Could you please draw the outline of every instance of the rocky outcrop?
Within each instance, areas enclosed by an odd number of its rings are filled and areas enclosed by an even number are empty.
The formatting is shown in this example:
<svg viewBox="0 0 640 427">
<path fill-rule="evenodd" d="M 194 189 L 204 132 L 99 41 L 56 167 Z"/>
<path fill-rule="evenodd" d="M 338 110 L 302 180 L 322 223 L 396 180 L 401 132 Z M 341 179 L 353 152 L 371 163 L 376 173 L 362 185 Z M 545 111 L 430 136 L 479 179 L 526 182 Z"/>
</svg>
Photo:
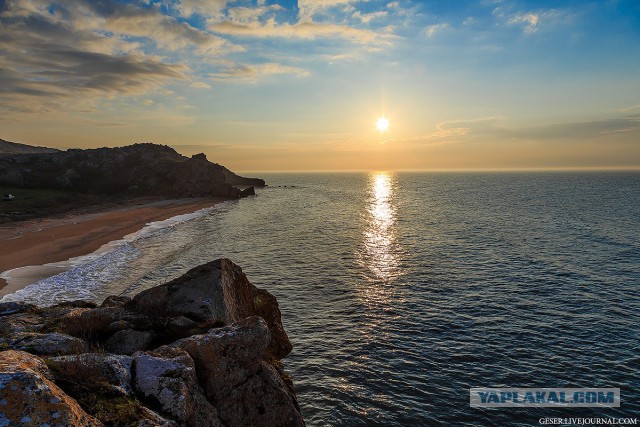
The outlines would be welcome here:
<svg viewBox="0 0 640 427">
<path fill-rule="evenodd" d="M 109 297 L 99 306 L 79 301 L 43 308 L 17 303 L 0 304 L 0 348 L 11 349 L 0 353 L 0 385 L 12 383 L 12 387 L 0 386 L 0 426 L 24 422 L 28 425 L 94 425 L 181 426 L 304 426 L 290 378 L 285 374 L 280 360 L 291 351 L 291 344 L 283 328 L 277 301 L 271 294 L 252 285 L 238 266 L 226 259 L 219 259 L 193 269 L 178 279 L 142 292 L 131 299 L 126 297 Z"/>
<path fill-rule="evenodd" d="M 278 360 L 284 357 L 293 349 L 281 322 L 281 315 L 277 301 L 269 292 L 257 288 L 249 282 L 246 276 L 239 267 L 227 259 L 220 259 L 194 268 L 179 278 L 139 293 L 127 306 L 130 310 L 150 316 L 161 316 L 165 318 L 186 317 L 196 322 L 207 324 L 230 324 L 254 315 L 262 317 L 268 326 L 271 336 L 267 350 L 267 355 Z"/>
</svg>

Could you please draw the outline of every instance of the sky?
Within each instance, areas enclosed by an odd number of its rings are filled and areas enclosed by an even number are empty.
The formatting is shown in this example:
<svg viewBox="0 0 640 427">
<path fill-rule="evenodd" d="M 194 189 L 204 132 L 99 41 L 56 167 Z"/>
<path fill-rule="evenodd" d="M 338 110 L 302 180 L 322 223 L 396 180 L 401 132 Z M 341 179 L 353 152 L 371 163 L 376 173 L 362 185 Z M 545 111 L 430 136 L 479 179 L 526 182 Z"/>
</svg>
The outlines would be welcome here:
<svg viewBox="0 0 640 427">
<path fill-rule="evenodd" d="M 284 0 L 172 0 L 0 0 L 0 139 L 59 148 L 88 148 L 150 142 L 168 145 L 185 155 L 204 152 L 209 159 L 239 171 L 523 169 L 640 168 L 640 0 L 524 1 Z M 389 119 L 386 132 L 375 128 L 380 116 Z"/>
</svg>

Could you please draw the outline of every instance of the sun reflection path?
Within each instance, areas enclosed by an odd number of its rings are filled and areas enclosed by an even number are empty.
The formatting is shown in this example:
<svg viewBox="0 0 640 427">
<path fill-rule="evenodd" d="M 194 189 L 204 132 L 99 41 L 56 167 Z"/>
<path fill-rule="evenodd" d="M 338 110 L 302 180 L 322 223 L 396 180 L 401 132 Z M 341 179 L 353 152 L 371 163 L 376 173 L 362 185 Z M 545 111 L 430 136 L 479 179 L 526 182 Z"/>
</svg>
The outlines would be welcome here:
<svg viewBox="0 0 640 427">
<path fill-rule="evenodd" d="M 375 172 L 370 177 L 368 213 L 366 228 L 364 232 L 364 262 L 376 279 L 387 282 L 396 276 L 398 260 L 394 254 L 396 210 L 393 200 L 394 179 L 392 175 L 386 172 Z"/>
</svg>

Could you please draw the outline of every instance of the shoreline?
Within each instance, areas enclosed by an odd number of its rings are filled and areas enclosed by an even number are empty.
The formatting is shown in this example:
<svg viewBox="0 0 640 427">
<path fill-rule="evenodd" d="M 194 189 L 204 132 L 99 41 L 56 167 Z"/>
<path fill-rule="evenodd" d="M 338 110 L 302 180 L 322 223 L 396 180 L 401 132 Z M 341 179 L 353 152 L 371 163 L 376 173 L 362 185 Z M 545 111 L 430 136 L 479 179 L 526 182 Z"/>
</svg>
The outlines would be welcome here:
<svg viewBox="0 0 640 427">
<path fill-rule="evenodd" d="M 73 258 L 90 254 L 96 251 L 106 244 L 123 238 L 144 228 L 148 223 L 165 220 L 176 216 L 190 213 L 222 203 L 228 199 L 218 197 L 192 198 L 160 200 L 126 206 L 109 207 L 105 209 L 88 213 L 75 213 L 62 216 L 28 220 L 10 224 L 6 223 L 0 225 L 0 245 L 5 253 L 0 258 L 0 273 L 23 267 L 38 267 L 52 263 L 63 262 Z M 45 268 L 40 268 L 40 275 L 28 276 L 20 284 L 11 286 L 11 292 L 14 292 L 40 279 L 61 272 L 49 269 L 50 274 L 42 275 Z M 0 277 L 0 298 L 7 294 L 7 281 Z"/>
</svg>

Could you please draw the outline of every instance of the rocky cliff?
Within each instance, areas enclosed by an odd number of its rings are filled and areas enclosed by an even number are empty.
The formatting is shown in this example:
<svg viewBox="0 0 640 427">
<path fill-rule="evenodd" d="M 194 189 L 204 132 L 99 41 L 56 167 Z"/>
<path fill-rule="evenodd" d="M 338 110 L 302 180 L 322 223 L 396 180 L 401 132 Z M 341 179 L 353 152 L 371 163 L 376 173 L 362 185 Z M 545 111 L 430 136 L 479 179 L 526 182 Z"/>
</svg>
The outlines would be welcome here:
<svg viewBox="0 0 640 427">
<path fill-rule="evenodd" d="M 281 361 L 291 350 L 292 346 L 282 325 L 278 303 L 271 294 L 252 285 L 238 266 L 226 259 L 219 259 L 193 269 L 178 279 L 144 291 L 132 298 L 114 296 L 108 298 L 100 305 L 79 301 L 40 308 L 25 303 L 0 303 L 0 345 L 5 351 L 0 352 L 0 425 L 51 426 L 237 426 L 304 426 L 291 379 L 285 372 Z"/>
<path fill-rule="evenodd" d="M 150 196 L 193 197 L 216 196 L 231 198 L 239 198 L 252 193 L 241 191 L 233 186 L 239 185 L 252 186 L 264 186 L 264 181 L 260 179 L 240 177 L 222 166 L 208 161 L 204 154 L 197 154 L 188 159 L 167 146 L 145 143 L 123 147 L 80 150 L 76 149 L 44 153 L 19 154 L 0 156 L 0 185 L 11 187 L 63 190 L 81 193 L 130 196 Z"/>
</svg>

